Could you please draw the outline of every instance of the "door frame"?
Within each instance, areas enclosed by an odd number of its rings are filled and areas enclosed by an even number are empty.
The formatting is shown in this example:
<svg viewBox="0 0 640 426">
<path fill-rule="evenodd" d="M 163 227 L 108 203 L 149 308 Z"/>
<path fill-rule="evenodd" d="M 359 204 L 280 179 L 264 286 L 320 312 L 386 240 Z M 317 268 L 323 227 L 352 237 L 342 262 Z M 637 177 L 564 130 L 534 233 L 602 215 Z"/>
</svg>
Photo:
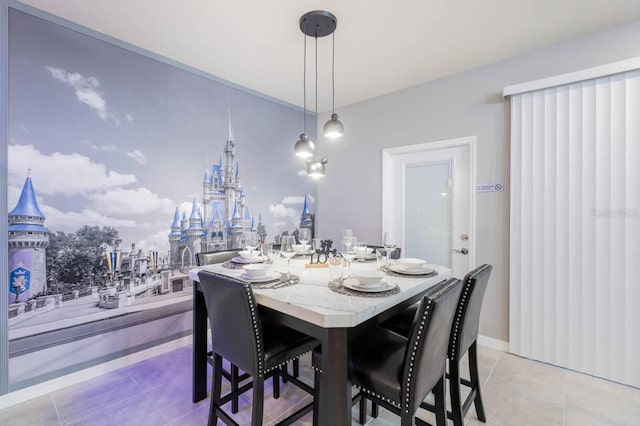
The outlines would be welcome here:
<svg viewBox="0 0 640 426">
<path fill-rule="evenodd" d="M 469 263 L 471 270 L 476 264 L 476 136 L 467 136 L 467 137 L 423 143 L 383 149 L 382 152 L 382 232 L 392 227 L 390 216 L 391 216 L 387 206 L 389 202 L 389 192 L 392 188 L 391 178 L 388 175 L 392 166 L 394 161 L 399 161 L 396 157 L 407 154 L 427 152 L 442 149 L 458 147 L 462 147 L 468 149 L 469 159 L 469 206 L 470 210 L 468 227 L 470 236 L 467 246 L 469 250 Z M 401 214 L 404 221 L 404 210 Z"/>
</svg>

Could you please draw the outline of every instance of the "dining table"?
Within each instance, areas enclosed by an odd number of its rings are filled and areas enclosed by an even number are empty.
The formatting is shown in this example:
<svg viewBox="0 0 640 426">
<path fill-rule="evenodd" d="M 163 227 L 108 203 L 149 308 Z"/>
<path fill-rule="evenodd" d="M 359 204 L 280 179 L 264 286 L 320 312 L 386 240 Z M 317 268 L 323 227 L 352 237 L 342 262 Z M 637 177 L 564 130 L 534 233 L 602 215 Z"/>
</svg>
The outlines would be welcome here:
<svg viewBox="0 0 640 426">
<path fill-rule="evenodd" d="M 445 266 L 428 264 L 424 267 L 431 269 L 431 273 L 406 275 L 387 270 L 382 282 L 386 287 L 385 291 L 359 291 L 347 287 L 348 281 L 337 279 L 331 280 L 329 268 L 324 265 L 309 265 L 309 256 L 291 260 L 291 274 L 299 277 L 295 284 L 283 286 L 256 285 L 253 292 L 261 310 L 261 315 L 320 340 L 322 349 L 321 364 L 322 378 L 320 386 L 318 424 L 332 426 L 351 425 L 352 388 L 348 371 L 350 347 L 353 337 L 384 321 L 419 300 L 429 288 L 451 277 L 451 270 Z M 193 338 L 192 399 L 194 403 L 207 397 L 207 312 L 204 298 L 198 278 L 198 272 L 203 269 L 222 275 L 242 279 L 244 270 L 228 261 L 221 264 L 208 265 L 192 269 L 188 276 L 194 281 L 193 292 Z M 362 271 L 376 271 L 378 267 L 375 261 L 353 262 L 349 273 L 356 275 Z M 274 264 L 276 270 L 287 274 L 287 263 Z M 348 273 L 349 269 L 345 268 L 342 273 Z"/>
</svg>

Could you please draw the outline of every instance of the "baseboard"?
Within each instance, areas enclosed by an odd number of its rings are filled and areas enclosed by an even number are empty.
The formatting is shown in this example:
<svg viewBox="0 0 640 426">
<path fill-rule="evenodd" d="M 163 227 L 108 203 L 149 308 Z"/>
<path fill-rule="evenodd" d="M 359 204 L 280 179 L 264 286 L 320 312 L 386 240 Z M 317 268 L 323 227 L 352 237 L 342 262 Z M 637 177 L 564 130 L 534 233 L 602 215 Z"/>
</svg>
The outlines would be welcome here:
<svg viewBox="0 0 640 426">
<path fill-rule="evenodd" d="M 509 348 L 509 344 L 508 342 L 493 338 L 487 336 L 479 335 L 477 341 L 479 345 L 483 346 L 500 351 L 504 352 L 508 352 Z"/>
<path fill-rule="evenodd" d="M 0 397 L 0 410 L 58 390 L 105 374 L 171 351 L 192 343 L 192 336 L 189 335 L 128 355 L 79 371 L 32 386 L 11 392 Z"/>
</svg>

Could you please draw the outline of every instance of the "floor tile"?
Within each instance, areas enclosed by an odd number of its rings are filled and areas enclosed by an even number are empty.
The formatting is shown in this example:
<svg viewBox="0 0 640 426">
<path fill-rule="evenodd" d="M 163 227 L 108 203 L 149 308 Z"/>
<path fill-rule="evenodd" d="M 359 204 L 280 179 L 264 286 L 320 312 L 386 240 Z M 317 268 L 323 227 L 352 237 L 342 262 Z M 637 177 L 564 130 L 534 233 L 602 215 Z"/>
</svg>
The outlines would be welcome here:
<svg viewBox="0 0 640 426">
<path fill-rule="evenodd" d="M 50 395 L 45 395 L 5 409 L 0 410 L 0 425 L 23 426 L 41 426 L 60 425 L 58 415 Z"/>
<path fill-rule="evenodd" d="M 131 398 L 115 405 L 98 410 L 86 417 L 68 424 L 73 425 L 110 426 L 111 425 L 126 426 L 159 426 L 169 424 L 168 419 L 164 417 L 152 401 L 148 399 L 145 395 L 139 395 Z"/>
<path fill-rule="evenodd" d="M 483 400 L 487 419 L 494 423 L 508 425 L 563 425 L 564 419 L 564 401 L 565 371 L 555 367 L 521 358 L 508 354 L 502 354 L 487 384 L 483 389 Z"/>
<path fill-rule="evenodd" d="M 636 426 L 640 423 L 640 391 L 630 387 L 587 375 L 568 371 L 567 375 L 566 398 L 566 426 L 630 425 Z"/>
<path fill-rule="evenodd" d="M 180 380 L 177 379 L 145 391 L 146 396 L 155 404 L 163 415 L 170 421 L 178 419 L 185 416 L 201 406 L 208 406 L 208 397 L 194 405 L 191 399 L 192 388 L 190 375 L 186 375 Z"/>
<path fill-rule="evenodd" d="M 110 407 L 137 395 L 141 392 L 139 388 L 125 370 L 119 370 L 100 377 L 54 392 L 51 396 L 57 410 L 62 423 L 70 423 L 86 417 L 106 407 Z"/>
</svg>

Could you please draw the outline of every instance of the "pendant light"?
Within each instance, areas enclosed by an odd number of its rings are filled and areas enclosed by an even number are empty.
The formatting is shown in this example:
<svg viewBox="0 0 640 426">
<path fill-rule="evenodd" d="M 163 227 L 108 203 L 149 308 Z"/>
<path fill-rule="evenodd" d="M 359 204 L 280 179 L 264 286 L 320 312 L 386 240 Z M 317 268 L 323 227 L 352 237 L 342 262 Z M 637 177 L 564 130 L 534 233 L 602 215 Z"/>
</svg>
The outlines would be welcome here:
<svg viewBox="0 0 640 426">
<path fill-rule="evenodd" d="M 326 170 L 326 166 L 325 166 L 328 161 L 325 157 L 320 160 L 310 160 L 312 159 L 307 160 L 307 175 L 312 178 L 315 179 L 325 176 Z"/>
<path fill-rule="evenodd" d="M 301 133 L 299 138 L 294 147 L 294 151 L 297 156 L 301 158 L 306 159 L 312 157 L 315 149 L 314 143 L 308 137 L 306 133 L 306 36 L 303 36 L 304 40 L 303 70 L 303 100 L 304 104 L 303 115 L 303 133 Z"/>
<path fill-rule="evenodd" d="M 324 136 L 330 139 L 335 139 L 339 138 L 343 135 L 344 127 L 340 120 L 338 118 L 338 114 L 335 113 L 335 31 L 332 34 L 332 114 L 330 119 L 324 124 L 323 129 Z"/>
<path fill-rule="evenodd" d="M 334 33 L 337 25 L 337 20 L 335 16 L 327 11 L 322 11 L 318 10 L 309 12 L 303 15 L 299 21 L 300 28 L 304 35 L 305 40 L 304 47 L 304 62 L 303 66 L 304 72 L 303 82 L 304 88 L 303 92 L 304 96 L 304 117 L 305 121 L 304 130 L 294 148 L 296 155 L 307 159 L 307 175 L 315 179 L 325 176 L 327 159 L 323 157 L 320 161 L 313 158 L 315 146 L 306 134 L 306 36 L 315 38 L 315 109 L 316 115 L 318 110 L 317 106 L 318 80 L 318 50 L 317 45 L 319 37 L 323 37 Z M 340 136 L 342 133 L 342 126 L 334 110 L 329 128 L 331 135 L 327 137 L 333 137 L 339 129 Z M 332 67 L 333 103 L 335 99 L 335 85 L 333 79 L 334 62 L 332 58 Z"/>
</svg>

